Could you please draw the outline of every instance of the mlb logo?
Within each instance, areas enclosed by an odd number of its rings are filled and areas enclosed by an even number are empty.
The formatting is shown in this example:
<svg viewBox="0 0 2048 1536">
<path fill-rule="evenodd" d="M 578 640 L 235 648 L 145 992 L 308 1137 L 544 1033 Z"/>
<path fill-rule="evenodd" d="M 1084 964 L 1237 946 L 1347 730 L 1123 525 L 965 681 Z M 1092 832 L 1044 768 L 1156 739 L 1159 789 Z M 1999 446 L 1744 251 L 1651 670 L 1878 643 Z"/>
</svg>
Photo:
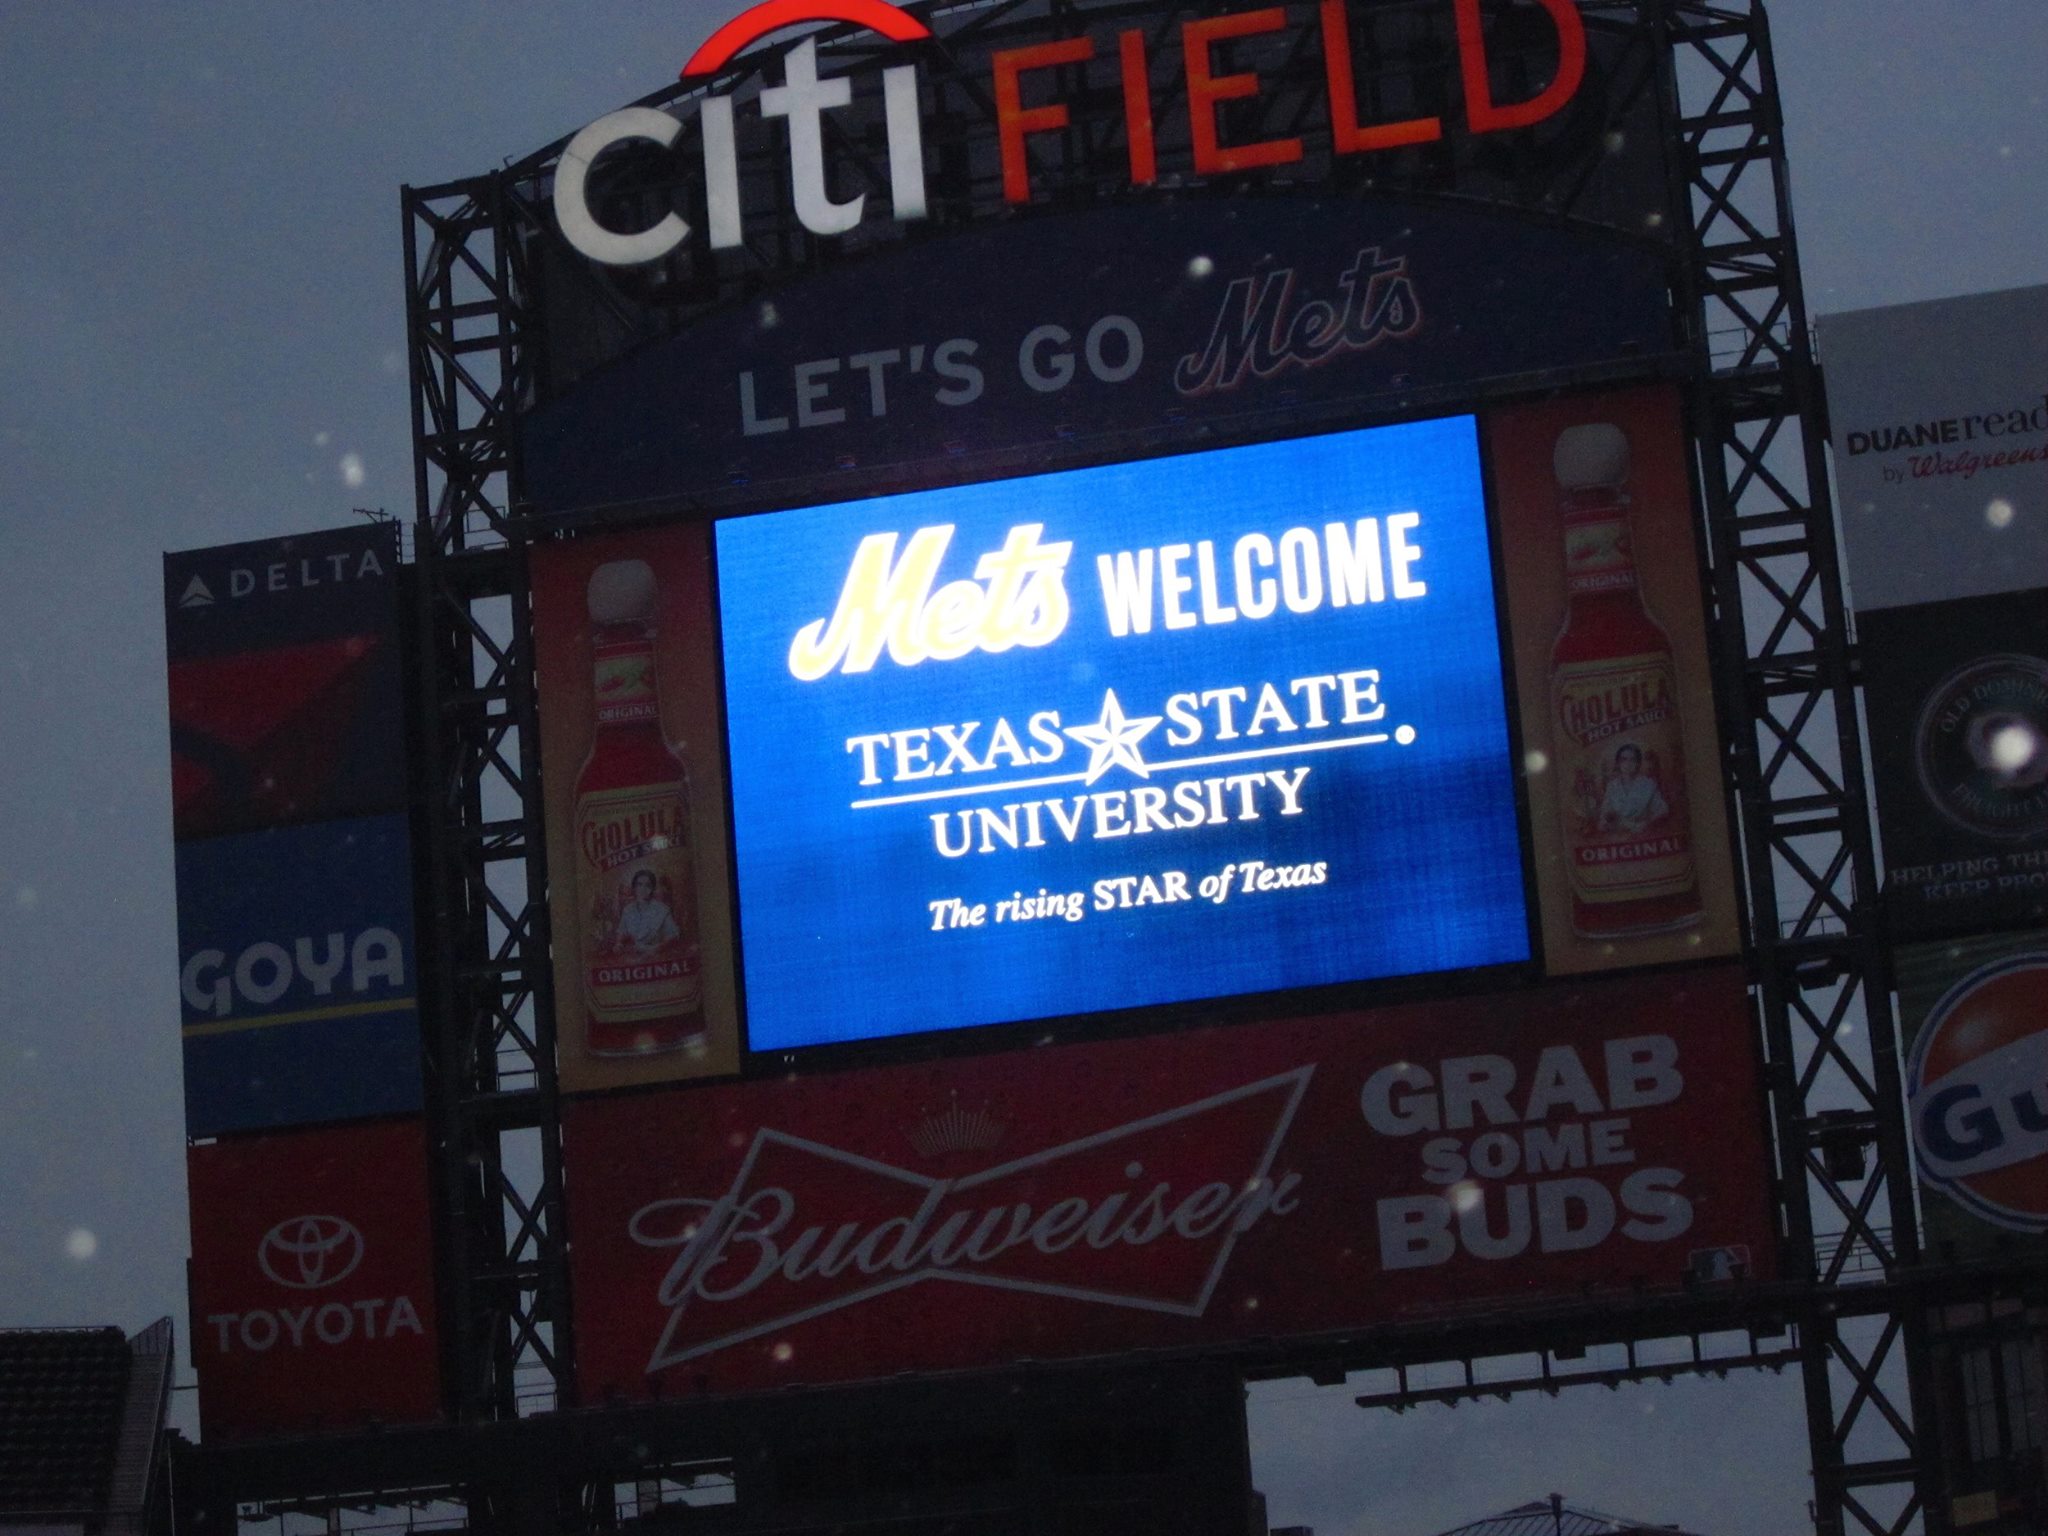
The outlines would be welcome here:
<svg viewBox="0 0 2048 1536">
<path fill-rule="evenodd" d="M 1922 1178 L 1984 1220 L 2019 1233 L 2048 1232 L 2048 951 L 2005 957 L 1968 973 L 1947 990 L 1929 1011 L 1908 1065 L 1907 1093 L 1915 1147 Z"/>
</svg>

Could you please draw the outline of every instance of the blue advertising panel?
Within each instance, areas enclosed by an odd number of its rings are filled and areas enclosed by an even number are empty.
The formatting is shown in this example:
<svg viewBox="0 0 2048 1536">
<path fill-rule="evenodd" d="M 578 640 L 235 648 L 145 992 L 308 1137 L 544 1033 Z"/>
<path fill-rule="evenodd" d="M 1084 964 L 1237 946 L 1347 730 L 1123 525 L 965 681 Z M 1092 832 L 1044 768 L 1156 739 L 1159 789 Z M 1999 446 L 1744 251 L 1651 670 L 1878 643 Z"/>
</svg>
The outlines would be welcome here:
<svg viewBox="0 0 2048 1536">
<path fill-rule="evenodd" d="M 1530 943 L 1475 420 L 1458 417 L 774 513 L 716 526 L 745 996 L 750 1043 L 758 1051 L 1527 960 Z"/>
<path fill-rule="evenodd" d="M 277 828 L 179 843 L 176 853 L 187 1130 L 192 1137 L 412 1110 L 422 1103 L 409 837 L 403 814 Z"/>
</svg>

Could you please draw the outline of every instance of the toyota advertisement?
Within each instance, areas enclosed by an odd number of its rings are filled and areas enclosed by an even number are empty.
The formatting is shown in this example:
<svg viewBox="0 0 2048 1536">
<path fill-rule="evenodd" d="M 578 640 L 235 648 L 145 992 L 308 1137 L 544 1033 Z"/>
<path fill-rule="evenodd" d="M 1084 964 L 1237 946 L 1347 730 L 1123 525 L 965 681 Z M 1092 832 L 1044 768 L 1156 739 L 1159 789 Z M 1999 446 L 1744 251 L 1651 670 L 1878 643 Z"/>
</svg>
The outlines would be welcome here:
<svg viewBox="0 0 2048 1536">
<path fill-rule="evenodd" d="M 428 1421 L 440 1412 L 432 1236 L 426 1173 L 427 1137 L 421 1122 L 409 1120 L 233 1139 L 195 1146 L 187 1152 L 193 1238 L 189 1339 L 199 1380 L 202 1429 L 208 1441 Z"/>
<path fill-rule="evenodd" d="M 732 800 L 749 1039 L 756 1051 L 1527 960 L 1529 936 L 1475 419 L 1458 417 L 730 520 L 715 528 L 728 699 Z"/>
<path fill-rule="evenodd" d="M 1749 1003 L 1739 967 L 1721 967 L 1183 1034 L 1165 1054 L 1154 1041 L 1098 1042 L 953 1061 L 574 1101 L 564 1109 L 579 1370 L 585 1400 L 725 1391 L 1150 1350 L 1200 1349 L 1448 1315 L 1474 1303 L 1641 1293 L 1772 1277 L 1776 1259 Z"/>
</svg>

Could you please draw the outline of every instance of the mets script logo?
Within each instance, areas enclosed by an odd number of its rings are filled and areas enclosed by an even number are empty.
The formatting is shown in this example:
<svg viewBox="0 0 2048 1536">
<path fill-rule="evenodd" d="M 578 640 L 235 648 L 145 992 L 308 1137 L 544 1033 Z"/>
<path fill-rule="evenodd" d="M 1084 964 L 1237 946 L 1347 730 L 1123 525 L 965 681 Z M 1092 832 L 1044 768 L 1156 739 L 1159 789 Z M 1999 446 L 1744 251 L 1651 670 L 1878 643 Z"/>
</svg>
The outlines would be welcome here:
<svg viewBox="0 0 2048 1536">
<path fill-rule="evenodd" d="M 330 1215 L 302 1215 L 279 1223 L 262 1236 L 256 1258 L 263 1273 L 274 1282 L 291 1289 L 310 1290 L 334 1285 L 355 1271 L 364 1257 L 365 1243 L 359 1230 L 344 1219 Z"/>
<path fill-rule="evenodd" d="M 959 1178 L 938 1178 L 771 1129 L 759 1129 L 730 1189 L 717 1197 L 655 1200 L 632 1214 L 628 1232 L 643 1247 L 676 1250 L 657 1292 L 668 1317 L 646 1367 L 650 1374 L 908 1286 L 937 1281 L 1187 1317 L 1203 1315 L 1240 1237 L 1268 1218 L 1285 1217 L 1297 1207 L 1300 1175 L 1272 1168 L 1315 1069 L 1311 1064 Z"/>
</svg>

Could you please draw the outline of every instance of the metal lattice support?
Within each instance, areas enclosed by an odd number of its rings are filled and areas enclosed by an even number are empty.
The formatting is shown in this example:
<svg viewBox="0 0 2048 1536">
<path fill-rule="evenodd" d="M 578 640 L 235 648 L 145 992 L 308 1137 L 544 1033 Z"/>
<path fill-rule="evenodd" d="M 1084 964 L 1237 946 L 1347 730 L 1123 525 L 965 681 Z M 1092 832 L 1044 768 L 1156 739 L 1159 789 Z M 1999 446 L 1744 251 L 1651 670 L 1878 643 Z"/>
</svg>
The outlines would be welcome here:
<svg viewBox="0 0 2048 1536">
<path fill-rule="evenodd" d="M 1916 1518 L 1943 1519 L 1933 1456 L 1916 1426 L 1934 1424 L 1921 1308 L 1909 1290 L 1858 1298 L 1859 1282 L 1904 1276 L 1918 1260 L 1914 1208 L 1847 631 L 1827 485 L 1818 387 L 1796 259 L 1782 127 L 1765 18 L 1759 4 L 1670 6 L 1671 114 L 1679 142 L 1680 203 L 1693 222 L 1687 311 L 1709 366 L 1694 409 L 1725 677 L 1741 679 L 1742 697 L 1726 700 L 1741 820 L 1791 1274 L 1812 1278 L 1799 1319 L 1819 1531 L 1903 1532 Z"/>
<path fill-rule="evenodd" d="M 514 296 L 527 290 L 517 242 L 508 238 L 500 181 L 491 178 L 404 194 L 416 466 L 418 599 L 425 818 L 428 992 L 432 1001 L 436 1183 L 447 1238 L 442 1306 L 450 1403 L 462 1420 L 510 1416 L 567 1402 L 571 1377 L 544 863 L 526 554 L 510 512 L 518 493 L 511 420 L 528 351 L 521 341 Z"/>
</svg>

